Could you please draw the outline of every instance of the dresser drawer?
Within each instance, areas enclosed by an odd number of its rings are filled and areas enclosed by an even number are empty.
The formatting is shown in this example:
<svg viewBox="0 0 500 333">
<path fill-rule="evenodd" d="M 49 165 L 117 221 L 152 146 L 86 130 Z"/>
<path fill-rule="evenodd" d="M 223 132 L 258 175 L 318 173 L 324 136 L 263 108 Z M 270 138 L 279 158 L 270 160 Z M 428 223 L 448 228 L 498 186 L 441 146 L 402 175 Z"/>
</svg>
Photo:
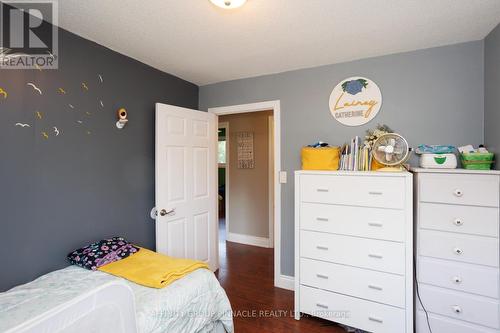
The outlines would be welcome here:
<svg viewBox="0 0 500 333">
<path fill-rule="evenodd" d="M 498 177 L 490 175 L 462 175 L 440 174 L 420 174 L 419 191 L 420 201 L 427 202 L 444 203 L 495 207 L 499 207 L 499 192 L 500 186 Z"/>
<path fill-rule="evenodd" d="M 422 257 L 418 259 L 418 282 L 424 283 L 470 293 L 496 298 L 498 298 L 499 292 L 499 269 L 475 265 Z"/>
<path fill-rule="evenodd" d="M 334 204 L 357 206 L 377 207 L 388 208 L 403 209 L 405 200 L 405 179 L 401 177 L 393 177 L 385 176 L 375 177 L 342 175 L 344 176 L 328 175 L 305 175 L 300 178 L 300 201 L 304 202 Z"/>
<path fill-rule="evenodd" d="M 300 311 L 312 315 L 371 332 L 379 333 L 401 333 L 406 331 L 405 324 L 405 313 L 403 309 L 359 299 L 305 286 L 300 286 Z"/>
<path fill-rule="evenodd" d="M 327 290 L 343 294 L 350 295 L 368 300 L 374 301 L 404 308 L 405 304 L 405 280 L 403 276 L 369 270 L 343 265 L 328 263 L 310 259 L 300 258 L 300 284 Z"/>
<path fill-rule="evenodd" d="M 419 290 L 421 299 L 426 311 L 438 314 L 470 322 L 497 329 L 499 328 L 499 313 L 500 309 L 498 301 L 493 300 L 483 297 L 449 290 L 431 286 L 419 284 Z"/>
<path fill-rule="evenodd" d="M 466 235 L 421 229 L 419 232 L 419 254 L 425 256 L 459 261 L 496 267 L 499 267 L 499 241 L 495 238 Z"/>
<path fill-rule="evenodd" d="M 444 204 L 426 203 L 420 203 L 419 210 L 419 224 L 421 228 L 456 232 L 461 233 L 473 234 L 485 236 L 498 237 L 499 231 L 499 209 L 488 207 L 464 206 Z"/>
<path fill-rule="evenodd" d="M 393 210 L 378 208 L 371 208 L 324 204 L 308 203 L 300 203 L 300 228 L 304 230 L 308 230 L 364 237 L 378 239 L 403 242 L 405 239 L 405 229 L 406 225 L 404 211 L 400 210 Z"/>
<path fill-rule="evenodd" d="M 307 258 L 321 260 L 336 263 L 343 264 L 397 274 L 405 275 L 405 248 L 403 243 L 391 242 L 339 235 L 321 233 L 309 231 L 300 231 L 300 256 Z"/>
<path fill-rule="evenodd" d="M 496 330 L 482 326 L 477 325 L 466 322 L 453 319 L 433 314 L 429 314 L 429 325 L 427 322 L 426 314 L 422 311 L 417 311 L 416 316 L 416 320 L 415 324 L 416 328 L 416 333 L 431 333 L 428 326 L 430 325 L 433 333 L 498 333 L 498 330 Z"/>
</svg>

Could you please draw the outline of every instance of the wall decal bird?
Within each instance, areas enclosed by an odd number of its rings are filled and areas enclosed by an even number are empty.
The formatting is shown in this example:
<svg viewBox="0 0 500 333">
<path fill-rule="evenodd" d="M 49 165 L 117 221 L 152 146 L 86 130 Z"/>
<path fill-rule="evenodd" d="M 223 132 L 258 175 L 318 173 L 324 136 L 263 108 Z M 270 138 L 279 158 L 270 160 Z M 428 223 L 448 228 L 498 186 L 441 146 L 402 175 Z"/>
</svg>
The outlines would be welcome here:
<svg viewBox="0 0 500 333">
<path fill-rule="evenodd" d="M 15 124 L 15 126 L 19 126 L 24 128 L 25 127 L 30 127 L 32 126 L 26 123 L 19 123 L 19 122 Z"/>
<path fill-rule="evenodd" d="M 103 78 L 101 74 L 98 75 L 99 78 L 101 83 L 103 83 Z"/>
<path fill-rule="evenodd" d="M 37 118 L 41 120 L 43 117 L 43 113 L 42 113 L 38 111 L 36 111 L 35 114 Z"/>
<path fill-rule="evenodd" d="M 7 99 L 8 95 L 8 94 L 4 89 L 0 87 L 0 95 L 2 95 L 4 99 Z"/>
<path fill-rule="evenodd" d="M 54 131 L 56 136 L 58 136 L 60 133 L 59 129 L 57 127 L 53 127 Z"/>
<path fill-rule="evenodd" d="M 62 94 L 66 94 L 66 91 L 62 88 L 58 88 L 58 92 Z"/>
<path fill-rule="evenodd" d="M 77 120 L 77 123 L 82 124 L 83 124 L 83 121 L 81 120 Z"/>
<path fill-rule="evenodd" d="M 42 93 L 41 89 L 37 87 L 34 83 L 29 82 L 29 83 L 26 84 L 29 86 L 30 86 L 41 95 L 42 95 Z"/>
<path fill-rule="evenodd" d="M 68 106 L 72 109 L 76 108 L 71 104 L 68 104 Z"/>
<path fill-rule="evenodd" d="M 41 132 L 41 135 L 46 139 L 50 138 L 49 137 L 47 133 L 45 132 Z"/>
<path fill-rule="evenodd" d="M 86 83 L 84 82 L 82 82 L 82 87 L 86 90 L 88 91 L 89 89 Z"/>
<path fill-rule="evenodd" d="M 104 105 L 102 100 L 100 100 L 100 103 L 101 107 L 104 107 Z"/>
</svg>

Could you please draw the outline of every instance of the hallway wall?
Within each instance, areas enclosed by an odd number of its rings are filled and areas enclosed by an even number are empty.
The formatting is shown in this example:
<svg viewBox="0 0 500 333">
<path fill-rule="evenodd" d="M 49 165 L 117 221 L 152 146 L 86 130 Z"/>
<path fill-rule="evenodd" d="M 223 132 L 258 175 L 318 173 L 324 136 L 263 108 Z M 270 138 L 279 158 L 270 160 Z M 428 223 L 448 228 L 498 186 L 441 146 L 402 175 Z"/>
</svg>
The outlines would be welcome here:
<svg viewBox="0 0 500 333">
<path fill-rule="evenodd" d="M 265 238 L 269 238 L 269 226 L 268 221 L 269 213 L 269 132 L 268 117 L 273 114 L 272 111 L 228 115 L 219 117 L 219 122 L 229 122 L 229 132 L 227 137 L 229 142 L 229 186 L 225 194 L 229 196 L 229 204 L 227 208 L 227 215 L 229 219 L 229 231 L 228 240 L 231 240 L 231 234 L 242 235 Z M 253 169 L 239 169 L 237 154 L 237 132 L 254 132 L 254 153 L 255 165 Z"/>
</svg>

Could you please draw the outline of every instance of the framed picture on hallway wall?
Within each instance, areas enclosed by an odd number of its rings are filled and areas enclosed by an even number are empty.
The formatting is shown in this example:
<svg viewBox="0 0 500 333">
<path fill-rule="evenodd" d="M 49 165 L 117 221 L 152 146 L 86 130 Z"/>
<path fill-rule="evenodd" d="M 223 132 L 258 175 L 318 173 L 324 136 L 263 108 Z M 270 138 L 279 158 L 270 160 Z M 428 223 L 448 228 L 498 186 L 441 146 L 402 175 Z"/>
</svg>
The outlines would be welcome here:
<svg viewBox="0 0 500 333">
<path fill-rule="evenodd" d="M 254 169 L 254 136 L 253 132 L 236 132 L 237 143 L 237 147 L 238 169 Z"/>
</svg>

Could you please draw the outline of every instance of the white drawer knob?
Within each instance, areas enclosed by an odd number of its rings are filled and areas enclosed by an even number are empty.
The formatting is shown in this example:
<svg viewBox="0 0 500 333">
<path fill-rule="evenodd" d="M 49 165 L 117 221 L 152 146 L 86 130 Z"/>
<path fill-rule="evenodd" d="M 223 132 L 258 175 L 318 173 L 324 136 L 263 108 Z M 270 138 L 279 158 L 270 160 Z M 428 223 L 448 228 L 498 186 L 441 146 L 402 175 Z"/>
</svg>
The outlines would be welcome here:
<svg viewBox="0 0 500 333">
<path fill-rule="evenodd" d="M 452 306 L 453 313 L 454 312 L 458 314 L 463 312 L 462 311 L 462 310 L 460 306 L 456 305 Z"/>
<path fill-rule="evenodd" d="M 462 278 L 458 276 L 455 276 L 452 278 L 453 282 L 454 282 L 458 284 L 462 282 Z"/>
<path fill-rule="evenodd" d="M 463 191 L 460 189 L 455 189 L 454 192 L 453 192 L 456 197 L 462 197 L 463 195 Z"/>
<path fill-rule="evenodd" d="M 455 219 L 453 223 L 457 226 L 462 226 L 464 223 L 461 219 L 457 218 L 458 219 Z"/>
<path fill-rule="evenodd" d="M 454 249 L 454 253 L 458 255 L 459 255 L 463 254 L 463 250 L 457 247 L 457 248 Z"/>
</svg>

